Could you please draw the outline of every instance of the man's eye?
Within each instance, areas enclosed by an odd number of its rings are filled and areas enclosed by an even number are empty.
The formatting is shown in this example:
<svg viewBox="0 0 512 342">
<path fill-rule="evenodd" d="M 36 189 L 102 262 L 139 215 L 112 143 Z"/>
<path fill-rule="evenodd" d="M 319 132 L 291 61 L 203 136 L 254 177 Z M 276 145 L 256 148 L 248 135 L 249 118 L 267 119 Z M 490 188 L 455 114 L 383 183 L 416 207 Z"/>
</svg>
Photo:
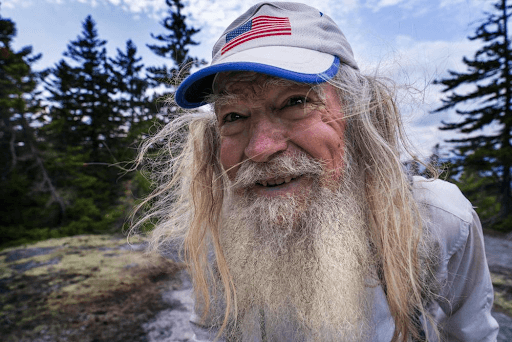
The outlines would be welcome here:
<svg viewBox="0 0 512 342">
<path fill-rule="evenodd" d="M 285 105 L 285 107 L 296 106 L 296 105 L 303 106 L 307 103 L 307 98 L 304 96 L 296 96 L 289 98 Z"/>
<path fill-rule="evenodd" d="M 228 123 L 236 121 L 240 119 L 246 118 L 245 117 L 239 114 L 235 113 L 229 113 L 223 117 L 223 121 L 224 123 Z"/>
</svg>

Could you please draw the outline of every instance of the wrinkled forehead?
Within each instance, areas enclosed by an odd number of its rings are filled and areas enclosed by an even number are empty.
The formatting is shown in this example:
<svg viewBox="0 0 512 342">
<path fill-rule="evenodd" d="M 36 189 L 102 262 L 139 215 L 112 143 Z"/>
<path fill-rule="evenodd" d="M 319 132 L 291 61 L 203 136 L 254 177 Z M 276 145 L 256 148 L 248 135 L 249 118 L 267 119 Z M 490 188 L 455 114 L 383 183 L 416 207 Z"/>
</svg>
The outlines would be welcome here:
<svg viewBox="0 0 512 342">
<path fill-rule="evenodd" d="M 224 92 L 233 92 L 234 88 L 238 85 L 244 85 L 250 83 L 264 83 L 266 80 L 271 78 L 270 76 L 263 74 L 255 72 L 243 71 L 233 71 L 229 72 L 222 72 L 217 74 L 214 79 L 213 84 L 213 93 L 218 94 Z"/>
<path fill-rule="evenodd" d="M 217 102 L 221 99 L 240 98 L 240 97 L 247 98 L 265 97 L 278 87 L 283 87 L 301 89 L 311 91 L 322 94 L 321 86 L 305 83 L 301 83 L 260 73 L 249 71 L 234 71 L 218 73 L 215 78 L 213 84 L 213 95 L 210 102 Z"/>
</svg>

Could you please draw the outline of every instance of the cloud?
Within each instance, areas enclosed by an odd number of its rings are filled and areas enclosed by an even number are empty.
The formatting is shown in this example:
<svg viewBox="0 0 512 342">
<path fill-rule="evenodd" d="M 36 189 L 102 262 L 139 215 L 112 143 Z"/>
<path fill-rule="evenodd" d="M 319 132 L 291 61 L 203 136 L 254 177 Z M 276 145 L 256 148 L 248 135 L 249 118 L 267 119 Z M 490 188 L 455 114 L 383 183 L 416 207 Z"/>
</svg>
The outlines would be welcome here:
<svg viewBox="0 0 512 342">
<path fill-rule="evenodd" d="M 448 77 L 447 70 L 465 71 L 466 67 L 462 60 L 463 56 L 473 56 L 479 46 L 479 42 L 464 40 L 455 42 L 438 40 L 434 41 L 418 42 L 408 36 L 397 36 L 395 43 L 395 50 L 387 59 L 373 66 L 381 68 L 381 72 L 403 86 L 399 89 L 398 96 L 399 102 L 408 132 L 423 156 L 428 155 L 435 144 L 448 139 L 462 136 L 452 131 L 440 131 L 441 121 L 452 122 L 457 122 L 462 119 L 453 109 L 438 113 L 431 112 L 442 105 L 441 99 L 445 98 L 447 94 L 442 93 L 444 86 L 432 84 L 434 80 L 439 80 Z M 468 85 L 457 90 L 462 94 L 472 89 L 472 85 Z"/>
<path fill-rule="evenodd" d="M 4 8 L 13 9 L 17 7 L 29 7 L 35 4 L 33 0 L 3 0 L 2 3 L 2 5 Z"/>
<path fill-rule="evenodd" d="M 110 4 L 115 6 L 119 6 L 128 12 L 137 13 L 145 13 L 151 17 L 156 18 L 160 17 L 167 8 L 164 0 L 46 0 L 47 3 L 61 5 L 68 5 L 76 2 L 89 5 L 94 8 L 101 4 Z M 26 7 L 35 6 L 35 0 L 2 0 L 2 6 L 12 9 L 19 6 Z"/>
<path fill-rule="evenodd" d="M 262 1 L 260 0 L 239 1 L 209 0 L 189 0 L 185 10 L 191 25 L 203 29 L 198 35 L 197 38 L 203 45 L 209 48 L 213 46 L 222 33 L 231 23 L 235 19 L 246 11 L 252 6 Z M 296 0 L 307 5 L 317 8 L 331 17 L 340 25 L 357 10 L 359 5 L 357 0 Z"/>
<path fill-rule="evenodd" d="M 364 74 L 385 76 L 395 82 L 397 89 L 397 100 L 404 122 L 406 130 L 414 145 L 418 149 L 417 154 L 424 158 L 431 154 L 433 147 L 438 143 L 459 135 L 452 131 L 440 131 L 441 121 L 454 122 L 460 121 L 461 117 L 451 110 L 440 113 L 430 113 L 442 104 L 441 99 L 447 96 L 441 92 L 442 86 L 433 84 L 434 80 L 442 79 L 448 76 L 447 70 L 465 71 L 466 67 L 462 62 L 463 56 L 472 57 L 481 43 L 461 38 L 455 41 L 441 40 L 420 41 L 406 35 L 400 35 L 389 41 L 383 38 L 367 34 L 356 37 L 350 42 L 356 52 L 356 58 L 361 69 Z M 470 85 L 464 88 L 458 89 L 461 93 L 468 91 L 473 86 Z"/>
<path fill-rule="evenodd" d="M 494 1 L 468 0 L 440 0 L 439 6 L 436 10 L 439 15 L 460 25 L 465 25 L 472 34 L 474 31 L 473 26 L 478 22 L 485 18 L 484 12 L 494 12 Z"/>
<path fill-rule="evenodd" d="M 114 5 L 122 7 L 125 11 L 138 14 L 143 13 L 154 19 L 159 19 L 163 17 L 166 12 L 168 8 L 164 0 L 100 0 L 103 1 L 107 1 Z"/>
<path fill-rule="evenodd" d="M 491 8 L 494 3 L 494 2 L 489 1 L 473 0 L 439 0 L 439 8 L 444 9 L 446 9 L 452 7 L 456 7 L 463 6 L 467 8 L 477 9 L 478 11 L 479 12 L 483 10 L 487 10 Z"/>
<path fill-rule="evenodd" d="M 385 7 L 391 6 L 395 6 L 407 0 L 368 0 L 365 5 L 365 6 L 374 10 L 375 11 L 377 11 Z"/>
<path fill-rule="evenodd" d="M 168 7 L 167 6 L 164 0 L 46 0 L 47 3 L 62 5 L 69 5 L 76 2 L 89 5 L 94 8 L 95 8 L 101 4 L 108 4 L 120 7 L 127 12 L 135 14 L 145 13 L 149 18 L 156 19 L 161 19 L 165 14 Z M 33 0 L 4 0 L 2 5 L 9 8 L 20 5 L 27 7 L 31 6 L 35 4 Z"/>
<path fill-rule="evenodd" d="M 369 0 L 365 2 L 365 7 L 370 8 L 373 12 L 377 12 L 383 9 L 388 7 L 397 6 L 402 8 L 411 9 L 421 3 L 423 7 L 425 5 L 424 1 L 423 3 L 418 0 Z"/>
<path fill-rule="evenodd" d="M 204 29 L 198 38 L 204 44 L 211 47 L 227 26 L 237 17 L 253 5 L 262 0 L 235 1 L 213 0 L 186 0 L 185 3 L 184 13 L 187 17 L 191 26 Z M 46 2 L 63 5 L 70 4 L 76 2 L 90 5 L 92 7 L 96 7 L 100 4 L 107 4 L 119 7 L 135 16 L 145 15 L 154 20 L 160 20 L 167 16 L 168 7 L 164 0 L 46 0 Z M 359 6 L 357 0 L 298 0 L 298 1 L 317 8 L 328 14 L 337 21 L 342 20 L 343 16 L 353 13 Z M 29 6 L 34 4 L 31 0 L 5 0 L 4 6 L 9 7 L 18 6 L 22 4 Z"/>
</svg>

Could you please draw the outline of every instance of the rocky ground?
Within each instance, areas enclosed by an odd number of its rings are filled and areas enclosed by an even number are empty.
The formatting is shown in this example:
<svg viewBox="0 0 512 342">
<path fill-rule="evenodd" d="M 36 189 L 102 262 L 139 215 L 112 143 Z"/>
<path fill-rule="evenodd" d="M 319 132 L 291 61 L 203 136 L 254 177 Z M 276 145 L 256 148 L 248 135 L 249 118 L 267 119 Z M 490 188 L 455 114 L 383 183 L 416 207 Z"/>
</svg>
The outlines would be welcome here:
<svg viewBox="0 0 512 342">
<path fill-rule="evenodd" d="M 144 323 L 151 321 L 158 313 L 166 310 L 179 308 L 181 304 L 176 302 L 170 303 L 162 301 L 162 293 L 182 288 L 182 280 L 178 275 L 182 267 L 164 258 L 151 258 L 144 256 L 142 241 L 133 241 L 132 245 L 127 244 L 126 238 L 106 236 L 80 236 L 44 241 L 29 247 L 6 250 L 0 253 L 0 334 L 2 341 L 82 341 L 86 342 L 107 341 L 149 341 L 148 332 L 143 328 Z"/>
<path fill-rule="evenodd" d="M 28 342 L 51 341 L 120 342 L 141 341 L 154 342 L 213 341 L 213 335 L 190 322 L 193 306 L 191 284 L 181 264 L 162 257 L 148 257 L 143 254 L 144 245 L 142 240 L 135 240 L 128 244 L 125 238 L 108 236 L 81 236 L 46 241 L 30 246 L 0 251 L 0 335 L 3 341 L 24 341 Z M 500 323 L 500 335 L 498 341 L 512 341 L 512 241 L 500 236 L 485 236 L 488 259 L 496 292 L 493 314 Z"/>
<path fill-rule="evenodd" d="M 493 315 L 497 320 L 500 326 L 498 341 L 503 342 L 512 341 L 512 240 L 508 239 L 503 236 L 494 236 L 486 235 L 484 237 L 486 248 L 486 253 L 495 292 L 495 298 L 493 311 Z"/>
</svg>

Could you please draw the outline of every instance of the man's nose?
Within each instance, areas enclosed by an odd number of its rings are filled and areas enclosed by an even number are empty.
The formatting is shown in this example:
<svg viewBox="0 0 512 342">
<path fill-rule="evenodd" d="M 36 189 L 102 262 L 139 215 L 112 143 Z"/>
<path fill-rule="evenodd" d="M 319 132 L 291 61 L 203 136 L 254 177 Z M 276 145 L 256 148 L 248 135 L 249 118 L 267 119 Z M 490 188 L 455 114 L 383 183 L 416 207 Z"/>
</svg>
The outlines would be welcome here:
<svg viewBox="0 0 512 342">
<path fill-rule="evenodd" d="M 287 140 L 284 133 L 284 130 L 278 122 L 273 122 L 267 118 L 262 118 L 251 127 L 249 142 L 244 151 L 246 156 L 253 161 L 258 162 L 267 162 L 275 154 L 287 150 Z"/>
</svg>

